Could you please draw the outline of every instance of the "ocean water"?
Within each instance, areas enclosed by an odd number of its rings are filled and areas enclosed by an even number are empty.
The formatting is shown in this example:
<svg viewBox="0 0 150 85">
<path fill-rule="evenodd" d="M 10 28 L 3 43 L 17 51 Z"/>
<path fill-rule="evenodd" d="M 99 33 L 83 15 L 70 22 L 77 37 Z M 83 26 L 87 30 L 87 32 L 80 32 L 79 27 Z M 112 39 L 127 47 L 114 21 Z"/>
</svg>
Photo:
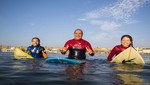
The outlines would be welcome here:
<svg viewBox="0 0 150 85">
<path fill-rule="evenodd" d="M 47 63 L 43 60 L 45 59 L 39 59 L 29 60 L 31 59 L 25 60 L 13 60 L 13 53 L 5 53 L 1 52 L 0 55 L 0 85 L 150 85 L 150 55 L 142 55 L 145 61 L 145 65 L 144 66 L 134 65 L 114 64 L 106 61 L 107 55 L 95 55 L 94 57 L 88 56 L 87 57 L 87 62 L 84 64 L 75 65 L 71 64 L 65 64 Z M 48 54 L 50 58 L 51 57 L 67 57 L 67 55 L 55 54 Z"/>
</svg>

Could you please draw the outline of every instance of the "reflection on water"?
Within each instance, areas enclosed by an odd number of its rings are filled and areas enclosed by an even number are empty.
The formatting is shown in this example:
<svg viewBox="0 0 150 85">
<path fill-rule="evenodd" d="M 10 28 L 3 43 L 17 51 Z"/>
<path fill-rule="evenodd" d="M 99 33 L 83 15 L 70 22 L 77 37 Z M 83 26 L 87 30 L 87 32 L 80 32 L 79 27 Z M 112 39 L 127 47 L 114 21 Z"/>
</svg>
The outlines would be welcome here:
<svg viewBox="0 0 150 85">
<path fill-rule="evenodd" d="M 30 70 L 32 70 L 32 71 L 40 69 L 43 65 L 44 64 L 44 60 L 40 59 L 28 59 L 26 60 L 13 60 L 16 62 L 13 62 L 13 68 L 17 70 L 16 71 Z"/>
<path fill-rule="evenodd" d="M 114 68 L 118 71 L 119 71 L 117 74 L 118 77 L 121 81 L 122 79 L 122 84 L 125 85 L 142 85 L 143 83 L 143 79 L 138 76 L 138 73 L 143 71 L 142 67 L 143 69 L 143 66 L 139 65 L 125 64 L 117 64 L 112 68 Z"/>
<path fill-rule="evenodd" d="M 27 60 L 26 64 L 29 69 L 27 70 L 37 71 L 35 70 L 40 70 L 40 67 L 41 69 L 44 65 L 44 60 L 42 59 L 43 60 L 39 59 L 30 59 L 32 60 Z"/>
<path fill-rule="evenodd" d="M 144 70 L 142 68 L 144 67 L 142 65 L 138 65 L 126 64 L 117 64 L 112 67 L 119 71 L 128 72 L 140 72 Z"/>
<path fill-rule="evenodd" d="M 90 64 L 91 63 L 87 62 L 85 63 L 84 63 L 76 65 L 71 65 L 67 67 L 66 68 L 65 70 L 66 74 L 70 77 L 68 78 L 66 79 L 68 80 L 88 80 L 88 78 L 81 77 L 85 74 L 88 73 L 87 68 L 88 66 L 89 68 Z"/>
<path fill-rule="evenodd" d="M 143 83 L 143 79 L 141 79 L 138 75 L 132 74 L 116 74 L 119 76 L 119 80 L 120 79 L 124 82 L 121 84 L 128 85 L 142 85 Z"/>
</svg>

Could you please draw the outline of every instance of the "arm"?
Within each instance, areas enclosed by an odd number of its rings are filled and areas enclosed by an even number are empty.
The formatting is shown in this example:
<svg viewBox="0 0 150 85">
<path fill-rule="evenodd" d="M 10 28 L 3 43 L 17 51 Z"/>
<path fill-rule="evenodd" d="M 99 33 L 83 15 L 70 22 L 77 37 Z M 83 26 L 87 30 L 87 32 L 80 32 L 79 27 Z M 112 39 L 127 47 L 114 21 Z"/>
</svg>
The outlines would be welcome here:
<svg viewBox="0 0 150 85">
<path fill-rule="evenodd" d="M 47 53 L 43 51 L 42 50 L 42 54 L 44 58 L 48 58 Z"/>
<path fill-rule="evenodd" d="M 108 61 L 111 61 L 113 56 L 116 54 L 116 47 L 114 47 L 111 51 L 107 58 Z"/>
<path fill-rule="evenodd" d="M 60 49 L 61 53 L 62 54 L 66 54 L 66 53 L 68 50 L 69 46 L 69 42 L 67 41 L 62 49 Z"/>
<path fill-rule="evenodd" d="M 30 54 L 30 47 L 28 47 L 26 51 L 27 54 Z"/>
<path fill-rule="evenodd" d="M 25 52 L 28 54 L 31 52 L 29 50 Z"/>
<path fill-rule="evenodd" d="M 86 49 L 86 50 L 90 56 L 94 56 L 95 53 L 94 52 L 91 45 L 89 45 L 91 44 L 87 42 Z"/>
<path fill-rule="evenodd" d="M 42 54 L 44 58 L 48 58 L 48 56 L 46 52 L 45 53 L 45 48 L 43 46 L 41 49 Z"/>
</svg>

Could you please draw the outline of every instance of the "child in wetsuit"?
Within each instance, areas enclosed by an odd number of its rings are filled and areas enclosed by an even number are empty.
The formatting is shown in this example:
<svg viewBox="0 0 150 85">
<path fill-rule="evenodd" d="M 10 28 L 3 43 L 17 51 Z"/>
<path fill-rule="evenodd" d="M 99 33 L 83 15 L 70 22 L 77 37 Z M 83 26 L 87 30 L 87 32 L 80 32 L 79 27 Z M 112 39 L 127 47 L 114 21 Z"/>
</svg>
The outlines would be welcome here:
<svg viewBox="0 0 150 85">
<path fill-rule="evenodd" d="M 34 37 L 33 39 L 32 37 L 32 45 L 28 47 L 26 52 L 32 56 L 32 57 L 37 58 L 47 58 L 48 57 L 45 51 L 45 48 L 41 46 L 40 45 L 40 39 L 38 37 Z"/>
</svg>

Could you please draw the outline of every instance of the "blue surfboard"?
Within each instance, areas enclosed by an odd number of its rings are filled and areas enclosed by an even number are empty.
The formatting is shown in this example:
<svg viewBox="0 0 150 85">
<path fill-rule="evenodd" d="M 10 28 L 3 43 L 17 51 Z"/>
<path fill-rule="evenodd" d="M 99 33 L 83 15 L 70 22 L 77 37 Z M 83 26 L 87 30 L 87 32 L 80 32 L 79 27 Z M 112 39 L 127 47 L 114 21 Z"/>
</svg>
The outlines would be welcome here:
<svg viewBox="0 0 150 85">
<path fill-rule="evenodd" d="M 64 58 L 48 58 L 44 61 L 50 63 L 63 63 L 72 64 L 76 64 L 85 63 L 85 60 L 77 60 Z"/>
</svg>

